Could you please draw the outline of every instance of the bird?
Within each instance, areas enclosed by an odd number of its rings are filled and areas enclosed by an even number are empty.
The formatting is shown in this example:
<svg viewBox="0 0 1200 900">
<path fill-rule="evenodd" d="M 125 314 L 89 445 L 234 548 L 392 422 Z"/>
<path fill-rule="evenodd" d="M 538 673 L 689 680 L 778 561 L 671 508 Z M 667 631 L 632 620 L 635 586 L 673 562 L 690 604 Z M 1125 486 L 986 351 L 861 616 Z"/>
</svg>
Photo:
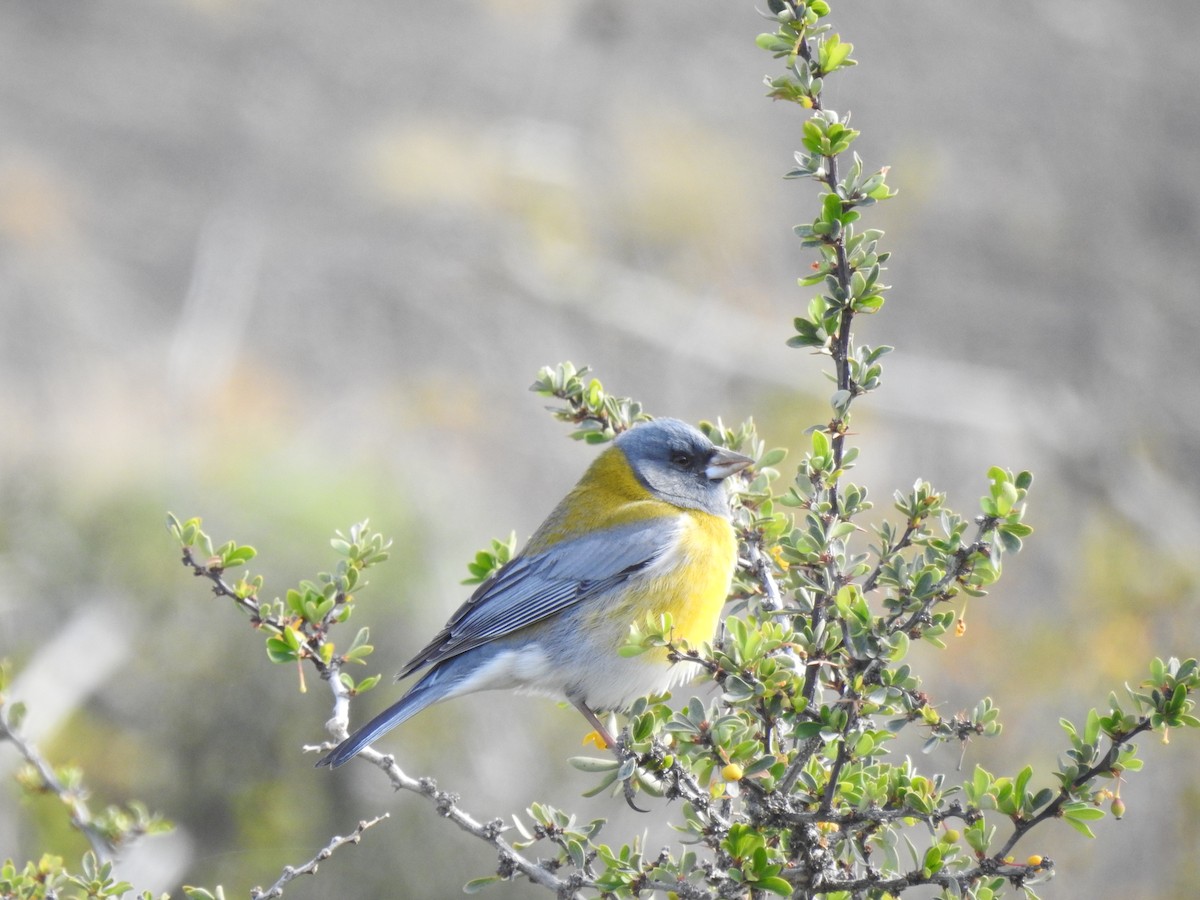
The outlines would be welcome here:
<svg viewBox="0 0 1200 900">
<path fill-rule="evenodd" d="M 622 711 L 639 697 L 664 692 L 695 675 L 694 664 L 670 665 L 665 647 L 630 657 L 618 653 L 634 625 L 669 612 L 674 636 L 695 645 L 713 638 L 737 562 L 737 542 L 724 480 L 752 464 L 752 458 L 716 445 L 696 428 L 677 419 L 657 417 L 619 433 L 532 535 L 520 552 L 480 585 L 422 650 L 405 665 L 396 679 L 427 670 L 405 695 L 320 759 L 317 766 L 340 767 L 385 733 L 434 703 L 477 691 L 510 689 L 565 698 L 586 717 L 605 746 L 616 745 L 595 711 Z"/>
</svg>

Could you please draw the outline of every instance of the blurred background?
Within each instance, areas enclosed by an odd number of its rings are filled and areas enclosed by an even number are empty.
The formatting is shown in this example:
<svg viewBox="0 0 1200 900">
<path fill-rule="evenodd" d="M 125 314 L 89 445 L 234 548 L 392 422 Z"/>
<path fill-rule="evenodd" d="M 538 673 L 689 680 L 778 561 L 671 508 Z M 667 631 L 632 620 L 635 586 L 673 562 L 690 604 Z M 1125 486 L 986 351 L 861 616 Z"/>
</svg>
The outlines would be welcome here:
<svg viewBox="0 0 1200 900">
<path fill-rule="evenodd" d="M 335 563 L 327 538 L 364 517 L 395 539 L 394 559 L 375 573 L 356 622 L 372 626 L 372 671 L 395 672 L 465 597 L 465 562 L 494 536 L 526 537 L 593 457 L 525 391 L 540 366 L 570 358 L 657 414 L 736 421 L 753 414 L 770 445 L 799 447 L 804 427 L 829 415 L 820 360 L 783 346 L 809 295 L 794 284 L 810 263 L 789 230 L 814 215 L 812 185 L 779 180 L 799 142 L 801 111 L 766 101 L 761 78 L 778 67 L 752 40 L 767 28 L 750 3 L 619 0 L 468 0 L 453 4 L 365 0 L 133 0 L 120 4 L 0 3 L 0 651 L 22 671 L 15 693 L 32 705 L 27 728 L 53 760 L 83 765 L 97 805 L 137 797 L 178 823 L 175 834 L 143 842 L 122 864 L 139 889 L 222 883 L 236 897 L 382 810 L 392 818 L 288 889 L 288 897 L 446 897 L 495 867 L 492 855 L 365 765 L 318 773 L 298 747 L 322 739 L 328 695 L 267 661 L 260 637 L 180 566 L 163 517 L 201 515 L 214 537 L 256 545 L 269 597 Z M 867 213 L 893 252 L 888 306 L 858 328 L 861 341 L 893 344 L 882 390 L 855 408 L 860 481 L 886 514 L 894 490 L 928 478 L 970 515 L 992 464 L 1036 472 L 1029 519 L 1038 530 L 991 596 L 970 602 L 967 635 L 913 661 L 947 714 L 992 695 L 1007 725 L 1000 739 L 968 747 L 963 767 L 1010 771 L 1032 761 L 1045 784 L 1065 739 L 1057 725 L 1143 677 L 1151 655 L 1196 655 L 1200 356 L 1197 15 L 1186 0 L 1138 6 L 1105 0 L 998 6 L 915 2 L 836 5 L 835 23 L 862 65 L 831 80 L 826 105 L 853 114 L 867 166 L 890 165 L 899 197 Z M 410 773 L 433 775 L 481 819 L 520 812 L 532 798 L 615 820 L 613 841 L 647 827 L 618 800 L 579 798 L 593 780 L 567 766 L 584 730 L 578 715 L 543 699 L 482 694 L 433 709 L 384 741 Z M 1121 791 L 1129 813 L 1087 842 L 1064 825 L 1043 828 L 1018 849 L 1053 856 L 1061 873 L 1043 897 L 1192 898 L 1200 888 L 1198 737 L 1142 742 L 1149 766 Z M 8 777 L 0 788 L 0 857 L 83 850 L 51 803 L 25 804 Z M 355 704 L 359 722 L 396 696 L 388 684 Z M 953 773 L 957 752 L 917 760 Z M 17 754 L 0 746 L 0 773 L 14 770 Z M 522 884 L 490 896 L 530 896 Z"/>
</svg>

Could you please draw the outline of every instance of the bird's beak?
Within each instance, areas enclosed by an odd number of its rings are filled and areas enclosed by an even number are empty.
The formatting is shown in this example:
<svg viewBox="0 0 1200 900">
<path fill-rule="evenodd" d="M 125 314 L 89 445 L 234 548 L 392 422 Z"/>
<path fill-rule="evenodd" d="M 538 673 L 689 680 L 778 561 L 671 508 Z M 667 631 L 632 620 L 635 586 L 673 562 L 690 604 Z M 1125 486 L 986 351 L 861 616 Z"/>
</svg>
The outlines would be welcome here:
<svg viewBox="0 0 1200 900">
<path fill-rule="evenodd" d="M 705 473 L 710 480 L 720 481 L 735 473 L 740 471 L 751 465 L 753 461 L 750 457 L 722 448 L 716 448 L 707 465 Z"/>
</svg>

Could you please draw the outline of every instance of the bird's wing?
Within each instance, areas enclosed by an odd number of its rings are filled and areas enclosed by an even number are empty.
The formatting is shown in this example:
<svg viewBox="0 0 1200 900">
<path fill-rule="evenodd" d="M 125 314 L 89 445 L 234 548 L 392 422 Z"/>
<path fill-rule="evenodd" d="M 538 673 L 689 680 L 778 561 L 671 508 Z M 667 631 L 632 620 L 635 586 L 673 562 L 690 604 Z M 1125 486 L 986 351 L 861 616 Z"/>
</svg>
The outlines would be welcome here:
<svg viewBox="0 0 1200 900">
<path fill-rule="evenodd" d="M 557 613 L 585 599 L 615 588 L 673 547 L 681 533 L 672 516 L 648 518 L 554 544 L 540 553 L 515 557 L 481 586 L 454 614 L 432 641 L 405 666 L 398 677 L 403 677 L 419 669 L 514 632 Z"/>
</svg>

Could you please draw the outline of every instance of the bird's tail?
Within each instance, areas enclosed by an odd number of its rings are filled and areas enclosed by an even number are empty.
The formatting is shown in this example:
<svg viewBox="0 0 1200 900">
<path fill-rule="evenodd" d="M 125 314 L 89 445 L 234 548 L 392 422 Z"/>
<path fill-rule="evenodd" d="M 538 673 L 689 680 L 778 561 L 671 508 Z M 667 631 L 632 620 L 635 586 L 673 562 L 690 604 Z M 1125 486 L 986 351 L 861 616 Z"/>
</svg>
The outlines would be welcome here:
<svg viewBox="0 0 1200 900">
<path fill-rule="evenodd" d="M 347 762 L 384 734 L 427 707 L 447 696 L 446 685 L 441 678 L 436 677 L 440 674 L 436 669 L 431 671 L 397 702 L 375 717 L 317 762 L 315 766 L 336 768 Z"/>
</svg>

